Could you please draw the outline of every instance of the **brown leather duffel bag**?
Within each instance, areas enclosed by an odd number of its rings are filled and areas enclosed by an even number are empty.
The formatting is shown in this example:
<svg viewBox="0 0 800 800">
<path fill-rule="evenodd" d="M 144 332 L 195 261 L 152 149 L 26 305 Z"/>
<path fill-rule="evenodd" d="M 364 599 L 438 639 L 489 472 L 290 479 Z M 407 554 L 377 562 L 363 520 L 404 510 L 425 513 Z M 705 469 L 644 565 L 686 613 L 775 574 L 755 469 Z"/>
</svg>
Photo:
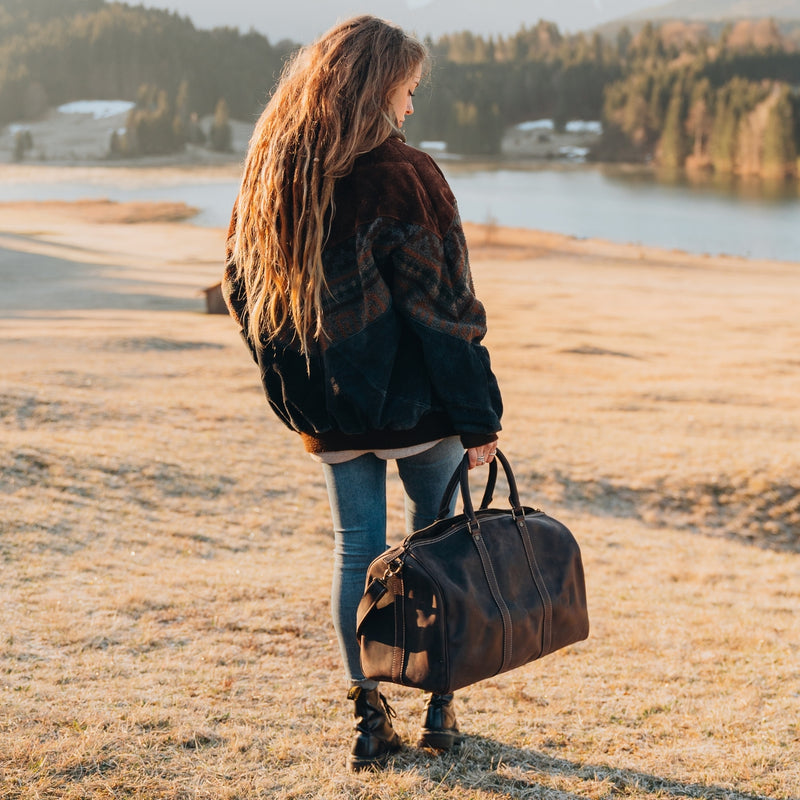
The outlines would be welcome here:
<svg viewBox="0 0 800 800">
<path fill-rule="evenodd" d="M 367 575 L 365 593 L 358 607 L 357 628 L 364 676 L 444 694 L 520 666 L 587 637 L 589 628 L 583 567 L 579 547 L 571 532 L 561 523 L 541 512 L 521 505 L 514 476 L 506 458 L 497 452 L 509 484 L 511 510 L 489 509 L 498 467 L 492 462 L 482 504 L 476 513 L 470 498 L 467 455 L 446 488 L 438 521 L 416 532 L 372 562 Z M 464 513 L 445 520 L 457 483 L 461 487 Z"/>
</svg>

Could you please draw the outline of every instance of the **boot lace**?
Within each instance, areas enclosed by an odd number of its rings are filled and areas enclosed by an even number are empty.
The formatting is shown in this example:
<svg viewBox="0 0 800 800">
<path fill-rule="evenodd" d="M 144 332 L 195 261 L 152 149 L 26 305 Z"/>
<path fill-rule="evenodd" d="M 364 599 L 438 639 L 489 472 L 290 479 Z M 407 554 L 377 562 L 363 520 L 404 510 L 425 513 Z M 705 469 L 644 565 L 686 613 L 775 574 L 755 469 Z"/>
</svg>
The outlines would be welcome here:
<svg viewBox="0 0 800 800">
<path fill-rule="evenodd" d="M 390 719 L 398 717 L 395 711 L 390 705 L 387 700 L 383 694 L 379 694 L 379 697 L 383 705 L 387 715 Z"/>
</svg>

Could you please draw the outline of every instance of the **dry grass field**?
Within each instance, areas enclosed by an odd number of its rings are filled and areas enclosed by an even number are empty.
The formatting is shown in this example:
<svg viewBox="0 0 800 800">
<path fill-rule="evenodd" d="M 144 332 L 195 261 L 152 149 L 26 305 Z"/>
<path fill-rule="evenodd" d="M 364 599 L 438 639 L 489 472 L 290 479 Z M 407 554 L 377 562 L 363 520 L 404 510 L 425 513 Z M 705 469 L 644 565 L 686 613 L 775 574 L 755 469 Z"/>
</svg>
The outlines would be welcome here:
<svg viewBox="0 0 800 800">
<path fill-rule="evenodd" d="M 331 539 L 321 471 L 265 408 L 255 370 L 228 317 L 205 315 L 201 289 L 219 279 L 222 233 L 180 223 L 181 208 L 17 203 L 0 207 L 0 583 L 0 799 L 149 798 L 228 800 L 311 798 L 496 800 L 500 798 L 780 800 L 800 795 L 800 265 L 699 257 L 528 232 L 469 228 L 475 282 L 489 312 L 491 351 L 507 404 L 501 445 L 513 463 L 524 499 L 568 523 L 583 548 L 592 623 L 590 639 L 530 666 L 459 692 L 459 718 L 468 737 L 461 750 L 442 756 L 407 746 L 383 773 L 350 775 L 344 769 L 353 724 L 328 611 Z M 418 692 L 386 685 L 402 733 L 413 742 L 424 699 Z M 393 540 L 402 528 L 399 486 L 391 477 Z"/>
</svg>

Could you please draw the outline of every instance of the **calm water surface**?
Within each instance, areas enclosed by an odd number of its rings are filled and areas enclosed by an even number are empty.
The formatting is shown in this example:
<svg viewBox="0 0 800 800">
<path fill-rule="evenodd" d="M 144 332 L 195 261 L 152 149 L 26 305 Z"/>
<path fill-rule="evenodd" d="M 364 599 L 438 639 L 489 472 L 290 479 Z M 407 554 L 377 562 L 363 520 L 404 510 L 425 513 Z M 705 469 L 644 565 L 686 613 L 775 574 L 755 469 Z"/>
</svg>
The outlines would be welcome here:
<svg viewBox="0 0 800 800">
<path fill-rule="evenodd" d="M 658 181 L 649 173 L 594 167 L 502 168 L 445 162 L 441 164 L 458 200 L 463 219 L 475 222 L 493 221 L 501 225 L 554 231 L 579 237 L 596 237 L 684 250 L 695 253 L 726 254 L 800 262 L 800 191 L 797 184 L 770 190 L 760 184 L 710 185 L 699 186 Z M 192 171 L 121 170 L 117 181 L 111 182 L 105 169 L 103 179 L 94 180 L 89 169 L 80 170 L 80 180 L 53 180 L 33 181 L 0 183 L 0 200 L 106 198 L 114 200 L 179 200 L 199 209 L 195 225 L 226 227 L 237 189 L 236 178 L 215 174 L 205 179 L 202 167 Z"/>
<path fill-rule="evenodd" d="M 530 227 L 582 237 L 596 237 L 684 250 L 695 253 L 728 254 L 800 261 L 800 193 L 795 183 L 773 188 L 759 184 L 695 185 L 658 181 L 650 173 L 592 168 L 555 170 L 497 170 L 470 173 L 459 169 L 449 176 L 464 218 L 478 222 L 496 219 L 498 223 L 516 227 Z"/>
</svg>

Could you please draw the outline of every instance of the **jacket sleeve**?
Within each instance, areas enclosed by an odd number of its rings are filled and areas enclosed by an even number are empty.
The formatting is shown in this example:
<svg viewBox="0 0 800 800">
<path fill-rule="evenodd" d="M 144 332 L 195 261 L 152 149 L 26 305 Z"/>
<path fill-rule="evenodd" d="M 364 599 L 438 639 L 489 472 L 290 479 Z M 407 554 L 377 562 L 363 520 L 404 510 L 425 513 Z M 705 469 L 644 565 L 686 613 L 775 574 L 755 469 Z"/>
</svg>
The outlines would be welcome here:
<svg viewBox="0 0 800 800">
<path fill-rule="evenodd" d="M 469 264 L 465 238 L 458 214 L 455 209 L 444 235 L 423 226 L 410 226 L 406 237 L 392 253 L 393 296 L 395 306 L 419 339 L 433 389 L 467 448 L 493 441 L 501 428 L 502 400 L 496 379 L 491 369 L 489 353 L 481 343 L 486 331 L 485 309 L 475 295 Z"/>
<path fill-rule="evenodd" d="M 240 333 L 248 348 L 255 362 L 258 363 L 258 355 L 256 346 L 248 332 L 248 318 L 246 297 L 243 285 L 237 275 L 237 269 L 233 262 L 232 245 L 232 239 L 236 219 L 234 210 L 229 227 L 225 253 L 225 268 L 221 283 L 222 295 L 231 316 L 238 325 Z"/>
</svg>

